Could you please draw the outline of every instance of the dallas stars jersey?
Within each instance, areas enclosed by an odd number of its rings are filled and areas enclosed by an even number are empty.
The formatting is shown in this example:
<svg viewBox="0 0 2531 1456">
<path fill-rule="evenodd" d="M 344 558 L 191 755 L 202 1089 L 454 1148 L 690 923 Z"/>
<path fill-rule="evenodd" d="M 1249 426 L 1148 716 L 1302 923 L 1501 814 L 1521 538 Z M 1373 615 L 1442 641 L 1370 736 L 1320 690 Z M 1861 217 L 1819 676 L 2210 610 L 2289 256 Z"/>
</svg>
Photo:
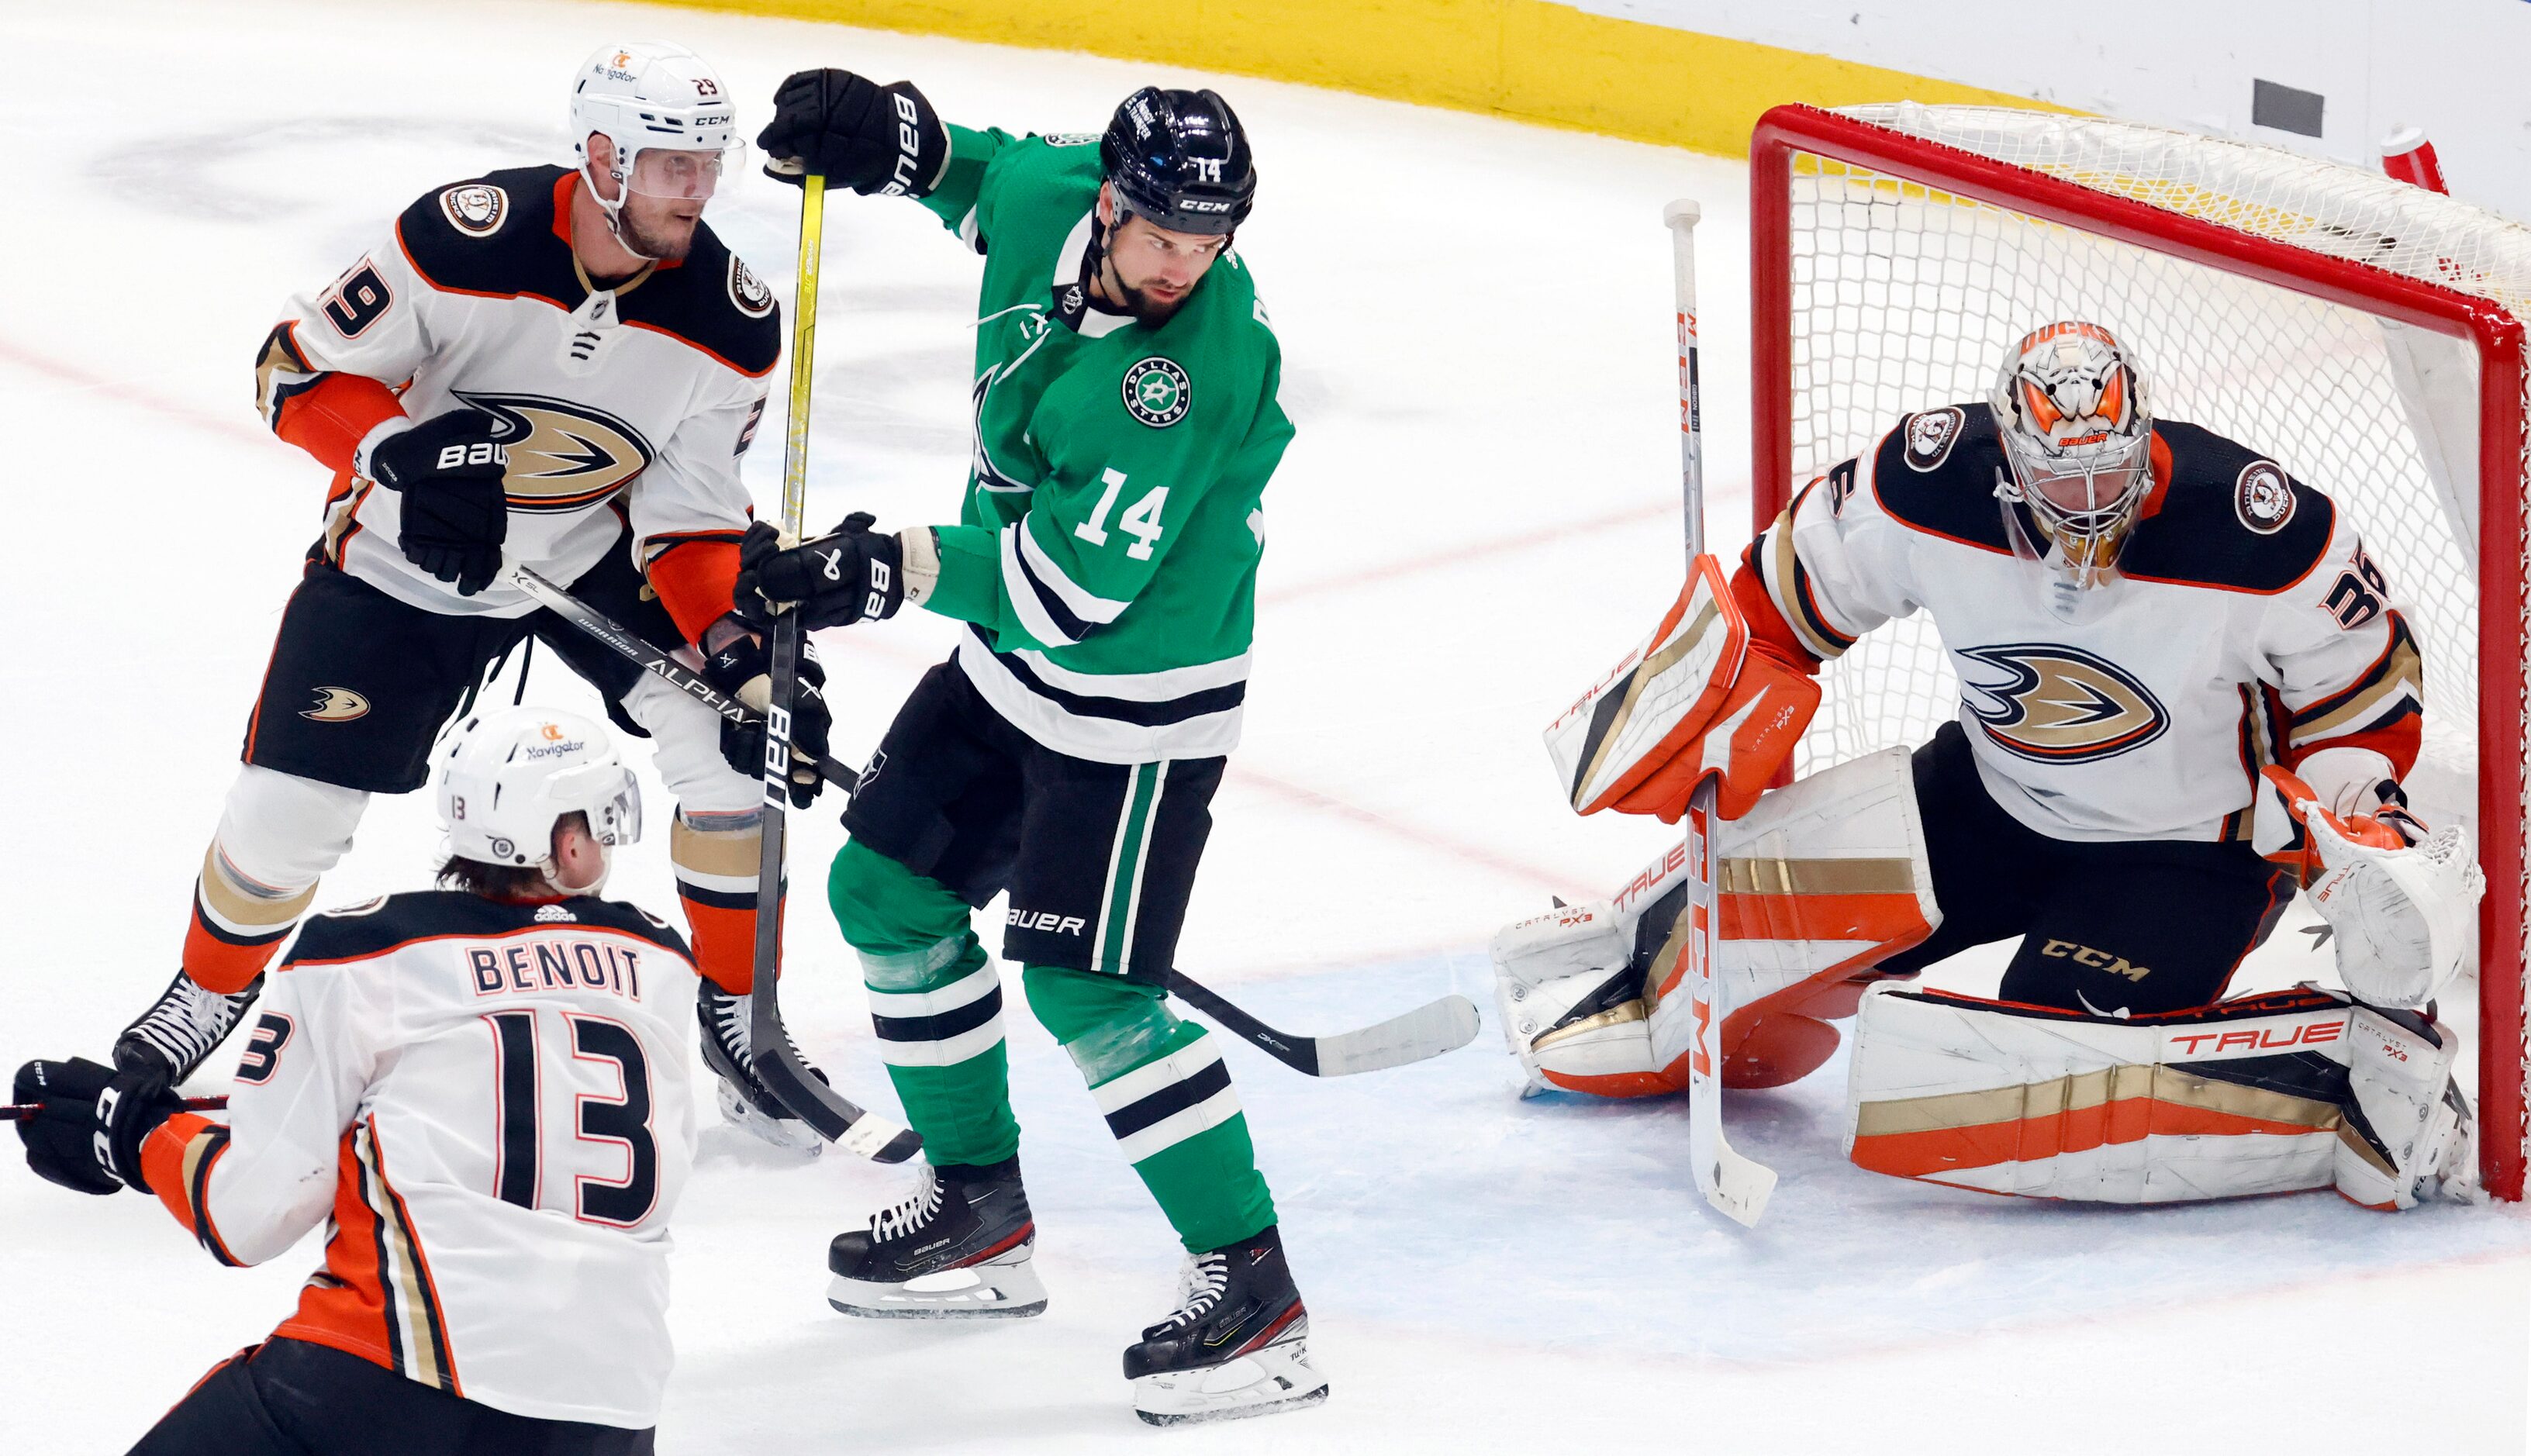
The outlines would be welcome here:
<svg viewBox="0 0 2531 1456">
<path fill-rule="evenodd" d="M 509 453 L 507 553 L 553 581 L 572 582 L 621 541 L 627 521 L 654 588 L 690 639 L 726 611 L 751 504 L 737 468 L 758 424 L 782 334 L 772 294 L 701 223 L 686 259 L 652 265 L 611 289 L 594 289 L 570 248 L 572 200 L 585 179 L 569 168 L 534 167 L 494 173 L 428 194 L 400 215 L 390 234 L 325 290 L 295 298 L 258 358 L 257 402 L 271 427 L 338 472 L 319 550 L 343 570 L 405 603 L 441 614 L 527 615 L 535 602 L 504 584 L 468 597 L 407 561 L 397 544 L 402 495 L 366 479 L 366 453 L 383 423 L 470 407 L 497 419 Z"/>
<path fill-rule="evenodd" d="M 324 1260 L 276 1334 L 330 1346 L 465 1398 L 519 1415 L 639 1428 L 653 1426 L 672 1355 L 667 1327 L 669 1220 L 693 1162 L 695 1128 L 690 1067 L 698 975 L 675 931 L 631 905 L 582 896 L 538 905 L 431 891 L 399 895 L 310 919 L 259 1001 L 224 1122 L 181 1112 L 153 1132 L 141 1150 L 145 1178 L 169 1210 L 223 1264 L 254 1264 L 283 1254 L 320 1220 L 331 1219 Z"/>
<path fill-rule="evenodd" d="M 1265 537 L 1260 496 L 1294 430 L 1276 402 L 1280 353 L 1243 258 L 1227 251 L 1160 328 L 1093 308 L 1087 288 L 1095 203 L 1101 177 L 1095 138 L 1025 138 L 951 127 L 952 155 L 941 183 L 923 200 L 985 257 L 977 330 L 973 466 L 959 526 L 940 528 L 940 580 L 926 606 L 973 624 L 956 659 L 987 702 L 1041 745 L 1084 758 L 1120 763 L 1223 755 L 1236 743 L 1249 666 L 1256 571 Z"/>
<path fill-rule="evenodd" d="M 2402 774 L 2413 764 L 2423 725 L 2423 663 L 2382 572 L 2327 497 L 2243 446 L 2195 425 L 2166 420 L 2155 426 L 2153 485 L 2110 583 L 2084 591 L 2070 621 L 2049 607 L 2044 568 L 2018 557 L 1995 488 L 2007 464 L 1989 408 L 1969 404 L 1911 415 L 1868 451 L 1813 481 L 1752 545 L 1746 559 L 1782 622 L 1770 623 L 1818 659 L 1837 657 L 1865 631 L 1919 610 L 1930 611 L 1961 684 L 1960 719 L 1988 794 L 2030 829 L 2064 840 L 2246 840 L 2259 766 L 2296 762 L 2321 747 L 2355 746 L 2381 751 Z"/>
</svg>

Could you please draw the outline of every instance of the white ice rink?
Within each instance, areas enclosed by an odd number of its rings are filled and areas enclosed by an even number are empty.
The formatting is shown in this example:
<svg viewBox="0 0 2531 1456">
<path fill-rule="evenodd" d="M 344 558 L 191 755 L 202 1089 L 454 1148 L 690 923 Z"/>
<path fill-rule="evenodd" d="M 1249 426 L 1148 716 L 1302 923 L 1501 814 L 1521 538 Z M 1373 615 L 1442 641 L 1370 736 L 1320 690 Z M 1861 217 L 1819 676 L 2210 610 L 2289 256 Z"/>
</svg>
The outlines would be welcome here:
<svg viewBox="0 0 2531 1456">
<path fill-rule="evenodd" d="M 1297 440 L 1273 485 L 1248 734 L 1227 778 L 1180 962 L 1281 1025 L 1332 1032 L 1457 987 L 1489 1006 L 1484 939 L 1555 894 L 1605 893 L 1665 840 L 1660 825 L 1564 811 L 1536 731 L 1653 621 L 1676 586 L 1679 552 L 1664 198 L 1700 197 L 1716 541 L 1746 538 L 1746 169 L 1728 161 L 1279 84 L 1079 57 L 647 7 L 568 4 L 0 0 L 0 53 L 14 58 L 0 132 L 16 174 L 0 238 L 0 470 L 13 529 L 0 538 L 0 599 L 22 662 L 0 733 L 9 817 L 0 1065 L 103 1048 L 173 972 L 190 883 L 214 821 L 279 608 L 315 526 L 323 473 L 258 425 L 250 359 L 287 294 L 332 278 L 422 190 L 498 166 L 564 159 L 563 80 L 598 42 L 661 34 L 703 50 L 746 100 L 752 134 L 780 76 L 816 63 L 915 80 L 950 119 L 1021 130 L 1093 130 L 1139 84 L 1218 84 L 1257 134 L 1263 204 L 1240 240 L 1279 328 Z M 659 1442 L 666 1452 L 1360 1451 L 2070 1452 L 2522 1451 L 2531 1344 L 2531 1214 L 2447 1206 L 2385 1217 L 2321 1195 L 2188 1208 L 2104 1209 L 1989 1199 L 1873 1177 L 1835 1155 L 1841 1059 L 1798 1087 L 1733 1101 L 1734 1140 L 1783 1174 L 1765 1226 L 1745 1233 L 1702 1208 L 1683 1166 L 1684 1106 L 1551 1098 L 1521 1104 L 1496 1031 L 1436 1063 L 1322 1085 L 1229 1046 L 1334 1393 L 1322 1410 L 1272 1421 L 1153 1433 L 1130 1416 L 1117 1352 L 1168 1305 L 1175 1247 L 1050 1037 L 1015 1013 L 1012 1058 L 1050 1313 L 974 1328 L 854 1321 L 824 1307 L 823 1245 L 904 1182 L 842 1154 L 797 1160 L 713 1124 L 677 1227 L 675 1373 Z M 210 1364 L 278 1322 L 318 1243 L 249 1272 L 218 1269 L 146 1199 L 82 1200 L 24 1173 L 0 1168 L 0 1453 L 119 1452 Z M 895 525 L 949 516 L 963 479 L 974 261 L 918 207 L 841 196 L 829 207 L 811 521 L 866 507 Z M 840 832 L 824 807 L 802 829 L 786 1002 L 801 1039 L 856 1097 L 891 1105 L 848 957 L 816 892 Z M 843 756 L 864 755 L 952 626 L 932 616 L 824 638 Z M 325 904 L 417 885 L 437 844 L 425 795 L 376 803 Z M 716 202 L 710 221 L 788 299 L 797 195 L 751 175 Z M 673 903 L 662 845 L 645 844 L 615 883 L 654 909 Z M 768 428 L 747 466 L 760 503 L 778 499 L 779 432 Z M 540 656 L 531 693 L 594 712 L 593 697 Z M 1996 959 L 1934 980 L 1991 990 Z M 606 1360 L 604 1331 L 554 1331 Z"/>
</svg>

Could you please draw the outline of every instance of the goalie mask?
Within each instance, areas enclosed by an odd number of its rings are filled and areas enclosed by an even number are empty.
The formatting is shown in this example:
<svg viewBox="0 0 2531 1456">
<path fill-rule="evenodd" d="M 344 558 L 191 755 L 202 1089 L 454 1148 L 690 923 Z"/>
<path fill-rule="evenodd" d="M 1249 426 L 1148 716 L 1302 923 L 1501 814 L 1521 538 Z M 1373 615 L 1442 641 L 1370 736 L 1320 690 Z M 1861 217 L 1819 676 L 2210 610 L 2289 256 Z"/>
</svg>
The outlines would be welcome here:
<svg viewBox="0 0 2531 1456">
<path fill-rule="evenodd" d="M 2008 355 L 1990 398 L 2009 467 L 1996 486 L 2014 544 L 2053 568 L 2059 596 L 2108 581 L 2151 485 L 2152 423 L 2144 378 L 2129 351 L 2105 328 L 2088 322 L 2060 320 L 2023 337 Z M 2023 516 L 2045 541 L 2030 540 Z"/>
</svg>

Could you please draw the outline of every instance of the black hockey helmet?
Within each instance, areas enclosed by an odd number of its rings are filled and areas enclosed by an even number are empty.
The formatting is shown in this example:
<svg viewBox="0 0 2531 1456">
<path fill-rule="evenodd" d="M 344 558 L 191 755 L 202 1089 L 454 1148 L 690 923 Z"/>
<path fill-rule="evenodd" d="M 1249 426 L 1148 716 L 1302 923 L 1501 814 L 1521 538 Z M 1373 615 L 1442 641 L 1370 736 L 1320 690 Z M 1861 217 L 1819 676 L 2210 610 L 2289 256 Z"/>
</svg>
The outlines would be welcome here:
<svg viewBox="0 0 2531 1456">
<path fill-rule="evenodd" d="M 1256 180 L 1251 149 L 1243 128 L 1227 103 L 1214 91 L 1144 87 L 1121 104 L 1101 140 L 1100 156 L 1106 179 L 1127 210 L 1165 230 L 1211 235 L 1230 234 L 1253 207 Z"/>
</svg>

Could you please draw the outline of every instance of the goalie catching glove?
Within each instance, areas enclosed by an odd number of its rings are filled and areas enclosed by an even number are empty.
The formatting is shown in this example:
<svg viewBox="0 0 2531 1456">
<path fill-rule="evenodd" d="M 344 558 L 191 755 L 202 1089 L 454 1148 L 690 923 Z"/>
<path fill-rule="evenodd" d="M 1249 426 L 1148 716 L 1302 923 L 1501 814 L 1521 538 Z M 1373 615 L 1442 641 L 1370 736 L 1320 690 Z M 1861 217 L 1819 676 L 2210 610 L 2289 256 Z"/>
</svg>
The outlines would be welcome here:
<svg viewBox="0 0 2531 1456">
<path fill-rule="evenodd" d="M 2328 750 L 2304 759 L 2301 774 L 2267 766 L 2252 826 L 2257 849 L 2296 872 L 2330 928 L 2340 981 L 2355 998 L 2374 1006 L 2423 1008 L 2456 973 L 2470 950 L 2473 911 L 2485 888 L 2484 878 L 2456 825 L 2433 832 L 2408 812 L 2396 783 L 2362 759 L 2388 761 L 2365 750 Z"/>
<path fill-rule="evenodd" d="M 1696 785 L 1709 773 L 1718 776 L 1717 808 L 1726 820 L 1745 815 L 1791 755 L 1822 696 L 1808 666 L 1789 661 L 1777 645 L 1752 637 L 1750 625 L 1714 556 L 1699 556 L 1685 588 L 1654 633 L 1547 729 L 1545 737 L 1569 802 L 1579 814 L 1609 809 L 1678 821 Z"/>
</svg>

